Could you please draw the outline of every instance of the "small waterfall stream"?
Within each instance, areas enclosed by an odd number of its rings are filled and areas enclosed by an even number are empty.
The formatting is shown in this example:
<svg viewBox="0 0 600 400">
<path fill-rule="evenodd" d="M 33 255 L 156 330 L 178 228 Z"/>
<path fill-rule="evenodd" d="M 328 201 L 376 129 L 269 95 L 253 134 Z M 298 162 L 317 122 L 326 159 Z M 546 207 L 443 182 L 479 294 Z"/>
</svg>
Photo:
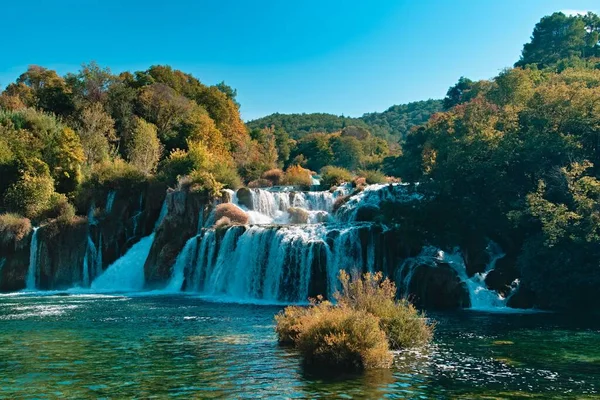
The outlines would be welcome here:
<svg viewBox="0 0 600 400">
<path fill-rule="evenodd" d="M 30 248 L 29 264 L 28 269 L 26 280 L 26 289 L 32 291 L 36 290 L 36 286 L 39 274 L 39 269 L 38 256 L 39 252 L 38 241 L 37 236 L 39 227 L 34 227 L 33 230 Z"/>
</svg>

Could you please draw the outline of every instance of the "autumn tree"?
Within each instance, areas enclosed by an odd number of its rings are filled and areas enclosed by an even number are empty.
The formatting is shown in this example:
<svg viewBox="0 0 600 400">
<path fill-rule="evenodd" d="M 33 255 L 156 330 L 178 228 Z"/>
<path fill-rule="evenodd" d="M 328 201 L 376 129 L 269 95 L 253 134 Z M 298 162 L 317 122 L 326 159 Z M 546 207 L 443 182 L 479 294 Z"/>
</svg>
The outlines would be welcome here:
<svg viewBox="0 0 600 400">
<path fill-rule="evenodd" d="M 162 154 L 163 147 L 158 138 L 156 126 L 140 118 L 136 118 L 134 122 L 134 128 L 127 146 L 127 153 L 129 162 L 140 170 L 149 174 L 154 173 Z"/>
</svg>

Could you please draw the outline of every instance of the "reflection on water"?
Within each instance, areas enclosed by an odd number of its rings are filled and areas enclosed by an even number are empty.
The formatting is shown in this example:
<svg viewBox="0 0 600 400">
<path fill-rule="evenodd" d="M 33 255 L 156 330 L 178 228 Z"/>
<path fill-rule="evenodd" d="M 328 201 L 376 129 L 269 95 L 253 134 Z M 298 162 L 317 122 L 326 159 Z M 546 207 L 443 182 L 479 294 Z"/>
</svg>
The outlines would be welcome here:
<svg viewBox="0 0 600 400">
<path fill-rule="evenodd" d="M 438 321 L 434 344 L 427 349 L 396 353 L 394 369 L 368 372 L 361 376 L 348 376 L 333 380 L 325 380 L 302 371 L 297 353 L 292 349 L 277 346 L 273 328 L 273 316 L 280 307 L 210 303 L 195 298 L 158 296 L 144 297 L 108 296 L 29 296 L 1 296 L 0 302 L 0 398 L 108 397 L 112 398 L 164 396 L 188 398 L 267 398 L 462 398 L 519 397 L 560 398 L 565 395 L 587 398 L 597 397 L 600 392 L 600 322 L 548 314 L 492 314 L 469 312 L 431 315 Z"/>
</svg>

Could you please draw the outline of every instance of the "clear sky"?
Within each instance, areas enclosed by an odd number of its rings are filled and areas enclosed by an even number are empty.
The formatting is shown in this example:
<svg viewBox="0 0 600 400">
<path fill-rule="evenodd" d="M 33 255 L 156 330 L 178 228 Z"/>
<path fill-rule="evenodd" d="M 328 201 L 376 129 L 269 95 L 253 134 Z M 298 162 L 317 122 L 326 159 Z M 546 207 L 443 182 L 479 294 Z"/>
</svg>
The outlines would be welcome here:
<svg viewBox="0 0 600 400">
<path fill-rule="evenodd" d="M 368 112 L 386 110 L 390 105 L 445 96 L 446 89 L 461 76 L 477 79 L 492 77 L 518 59 L 523 44 L 528 41 L 535 23 L 543 16 L 559 10 L 600 11 L 598 0 L 463 0 L 459 1 L 405 0 L 263 0 L 257 1 L 219 0 L 30 0 L 25 3 L 12 0 L 5 0 L 0 7 L 0 36 L 4 45 L 0 59 L 0 87 L 10 83 L 32 63 L 57 70 L 60 74 L 77 71 L 81 63 L 93 60 L 115 72 L 126 70 L 143 70 L 154 64 L 167 64 L 192 74 L 208 85 L 223 81 L 237 89 L 243 118 L 247 120 L 273 113 L 325 112 L 355 116 Z"/>
</svg>

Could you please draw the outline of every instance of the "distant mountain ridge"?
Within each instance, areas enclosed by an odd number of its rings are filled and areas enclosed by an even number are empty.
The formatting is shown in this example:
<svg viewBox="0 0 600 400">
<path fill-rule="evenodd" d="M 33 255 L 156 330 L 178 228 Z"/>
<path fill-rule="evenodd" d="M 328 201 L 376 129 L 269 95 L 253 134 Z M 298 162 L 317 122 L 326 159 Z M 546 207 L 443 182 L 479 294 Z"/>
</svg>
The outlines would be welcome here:
<svg viewBox="0 0 600 400">
<path fill-rule="evenodd" d="M 394 105 L 383 112 L 366 113 L 361 117 L 355 118 L 323 113 L 284 114 L 276 113 L 254 120 L 247 122 L 247 126 L 251 129 L 262 128 L 269 126 L 273 126 L 281 128 L 287 132 L 291 138 L 298 139 L 310 133 L 321 132 L 332 133 L 340 130 L 347 126 L 356 126 L 368 129 L 374 135 L 392 141 L 397 141 L 403 138 L 413 126 L 420 125 L 426 122 L 432 114 L 443 110 L 442 100 L 428 99 L 430 100 L 411 102 L 406 104 Z"/>
</svg>

